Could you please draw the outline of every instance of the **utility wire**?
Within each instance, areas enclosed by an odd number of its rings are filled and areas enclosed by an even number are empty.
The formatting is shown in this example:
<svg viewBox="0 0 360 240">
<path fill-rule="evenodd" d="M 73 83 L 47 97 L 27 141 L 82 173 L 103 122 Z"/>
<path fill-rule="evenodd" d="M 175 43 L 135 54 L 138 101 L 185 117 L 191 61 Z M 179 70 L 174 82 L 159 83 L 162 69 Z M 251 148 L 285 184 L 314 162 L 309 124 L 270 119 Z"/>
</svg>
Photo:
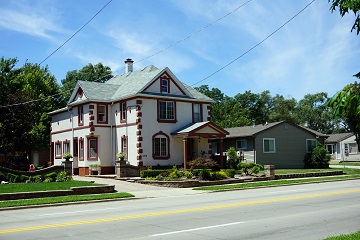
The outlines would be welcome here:
<svg viewBox="0 0 360 240">
<path fill-rule="evenodd" d="M 77 34 L 89 23 L 104 9 L 113 1 L 111 0 L 103 6 L 95 15 L 91 18 L 78 30 L 69 38 L 55 50 L 48 56 L 42 61 L 41 61 L 39 65 L 41 65 L 43 63 L 54 54 L 68 42 Z"/>
<path fill-rule="evenodd" d="M 189 86 L 191 86 L 191 87 L 210 78 L 211 77 L 224 69 L 235 62 L 254 49 L 260 45 L 277 32 L 281 29 L 296 17 L 312 4 L 316 0 L 313 0 L 309 3 L 302 9 L 292 17 L 279 27 L 265 38 L 261 41 L 245 52 L 239 56 L 222 67 L 209 75 L 201 80 Z"/>
</svg>

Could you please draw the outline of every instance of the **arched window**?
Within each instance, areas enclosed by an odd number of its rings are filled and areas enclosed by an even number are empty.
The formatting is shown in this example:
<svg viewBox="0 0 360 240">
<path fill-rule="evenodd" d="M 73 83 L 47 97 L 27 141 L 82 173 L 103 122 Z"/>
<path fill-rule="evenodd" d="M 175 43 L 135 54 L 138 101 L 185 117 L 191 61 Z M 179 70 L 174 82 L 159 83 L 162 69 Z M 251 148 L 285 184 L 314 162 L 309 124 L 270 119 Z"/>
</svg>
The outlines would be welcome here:
<svg viewBox="0 0 360 240">
<path fill-rule="evenodd" d="M 154 135 L 153 136 L 152 144 L 153 146 L 153 158 L 156 159 L 168 159 L 170 158 L 169 145 L 169 136 L 164 133 L 160 131 L 160 132 Z"/>
</svg>

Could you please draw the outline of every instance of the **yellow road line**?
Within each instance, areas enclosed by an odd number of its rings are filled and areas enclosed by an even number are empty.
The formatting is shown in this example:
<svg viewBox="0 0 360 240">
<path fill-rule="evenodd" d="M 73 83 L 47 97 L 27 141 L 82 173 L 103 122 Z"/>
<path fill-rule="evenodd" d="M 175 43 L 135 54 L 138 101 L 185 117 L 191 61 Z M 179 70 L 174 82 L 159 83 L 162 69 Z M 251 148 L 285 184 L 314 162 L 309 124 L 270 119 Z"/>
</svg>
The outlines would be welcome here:
<svg viewBox="0 0 360 240">
<path fill-rule="evenodd" d="M 307 199 L 321 197 L 354 193 L 360 192 L 360 189 L 355 189 L 351 190 L 347 190 L 334 192 L 330 192 L 315 194 L 303 195 L 288 197 L 280 198 L 276 198 L 261 200 L 245 202 L 241 202 L 229 204 L 218 205 L 203 207 L 183 209 L 167 211 L 141 214 L 134 215 L 122 216 L 110 218 L 102 218 L 90 220 L 86 220 L 73 222 L 69 222 L 54 224 L 43 225 L 26 227 L 19 228 L 15 228 L 0 230 L 0 234 L 4 234 L 20 232 L 31 231 L 45 229 L 57 228 L 64 227 L 81 225 L 108 222 L 122 220 L 134 219 L 159 216 L 176 214 L 193 212 L 204 211 L 236 207 L 240 207 L 244 206 L 261 204 L 295 200 L 303 199 Z"/>
</svg>

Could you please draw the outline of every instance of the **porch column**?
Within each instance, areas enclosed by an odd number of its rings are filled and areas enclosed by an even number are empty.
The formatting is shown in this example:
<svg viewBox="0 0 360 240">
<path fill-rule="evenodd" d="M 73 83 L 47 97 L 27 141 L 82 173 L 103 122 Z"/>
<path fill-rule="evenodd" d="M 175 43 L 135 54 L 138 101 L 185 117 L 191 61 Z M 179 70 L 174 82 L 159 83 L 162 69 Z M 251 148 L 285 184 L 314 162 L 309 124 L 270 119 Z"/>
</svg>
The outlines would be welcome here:
<svg viewBox="0 0 360 240">
<path fill-rule="evenodd" d="M 219 145 L 220 149 L 220 164 L 221 168 L 224 168 L 223 155 L 223 140 L 221 137 L 219 141 L 220 145 L 219 143 L 220 147 Z"/>
<path fill-rule="evenodd" d="M 184 163 L 184 170 L 186 170 L 187 164 L 187 140 L 188 140 L 187 138 L 183 138 L 183 147 Z"/>
</svg>

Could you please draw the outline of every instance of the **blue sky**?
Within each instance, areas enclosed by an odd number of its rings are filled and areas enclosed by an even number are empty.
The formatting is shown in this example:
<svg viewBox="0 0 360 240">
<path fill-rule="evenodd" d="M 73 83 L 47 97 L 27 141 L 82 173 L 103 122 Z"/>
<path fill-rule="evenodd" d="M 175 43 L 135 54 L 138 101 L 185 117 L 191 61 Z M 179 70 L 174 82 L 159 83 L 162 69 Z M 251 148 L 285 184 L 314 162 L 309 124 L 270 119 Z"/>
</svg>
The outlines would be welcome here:
<svg viewBox="0 0 360 240">
<path fill-rule="evenodd" d="M 350 32 L 354 19 L 353 13 L 341 18 L 338 12 L 331 13 L 329 9 L 330 5 L 327 0 L 317 0 L 290 22 L 264 42 L 225 68 L 208 78 L 212 74 L 243 54 L 260 42 L 306 6 L 312 0 L 254 0 L 250 1 L 200 0 L 183 1 L 177 0 L 114 0 L 72 39 L 41 65 L 47 66 L 59 83 L 66 75 L 67 71 L 80 69 L 89 63 L 95 64 L 99 62 L 111 67 L 115 75 L 124 73 L 124 59 L 131 58 L 135 61 L 134 70 L 139 69 L 151 64 L 160 67 L 169 67 L 180 80 L 191 86 L 209 85 L 210 88 L 218 88 L 225 94 L 232 97 L 236 94 L 249 90 L 256 94 L 268 89 L 272 95 L 280 94 L 287 98 L 293 97 L 299 100 L 309 93 L 327 92 L 331 96 L 348 84 L 357 80 L 352 76 L 360 71 L 360 36 Z M 24 62 L 40 63 L 97 13 L 110 0 L 28 0 L 4 1 L 0 2 L 0 56 L 7 58 L 17 57 L 21 66 Z M 245 5 L 234 11 L 245 2 Z"/>
</svg>

